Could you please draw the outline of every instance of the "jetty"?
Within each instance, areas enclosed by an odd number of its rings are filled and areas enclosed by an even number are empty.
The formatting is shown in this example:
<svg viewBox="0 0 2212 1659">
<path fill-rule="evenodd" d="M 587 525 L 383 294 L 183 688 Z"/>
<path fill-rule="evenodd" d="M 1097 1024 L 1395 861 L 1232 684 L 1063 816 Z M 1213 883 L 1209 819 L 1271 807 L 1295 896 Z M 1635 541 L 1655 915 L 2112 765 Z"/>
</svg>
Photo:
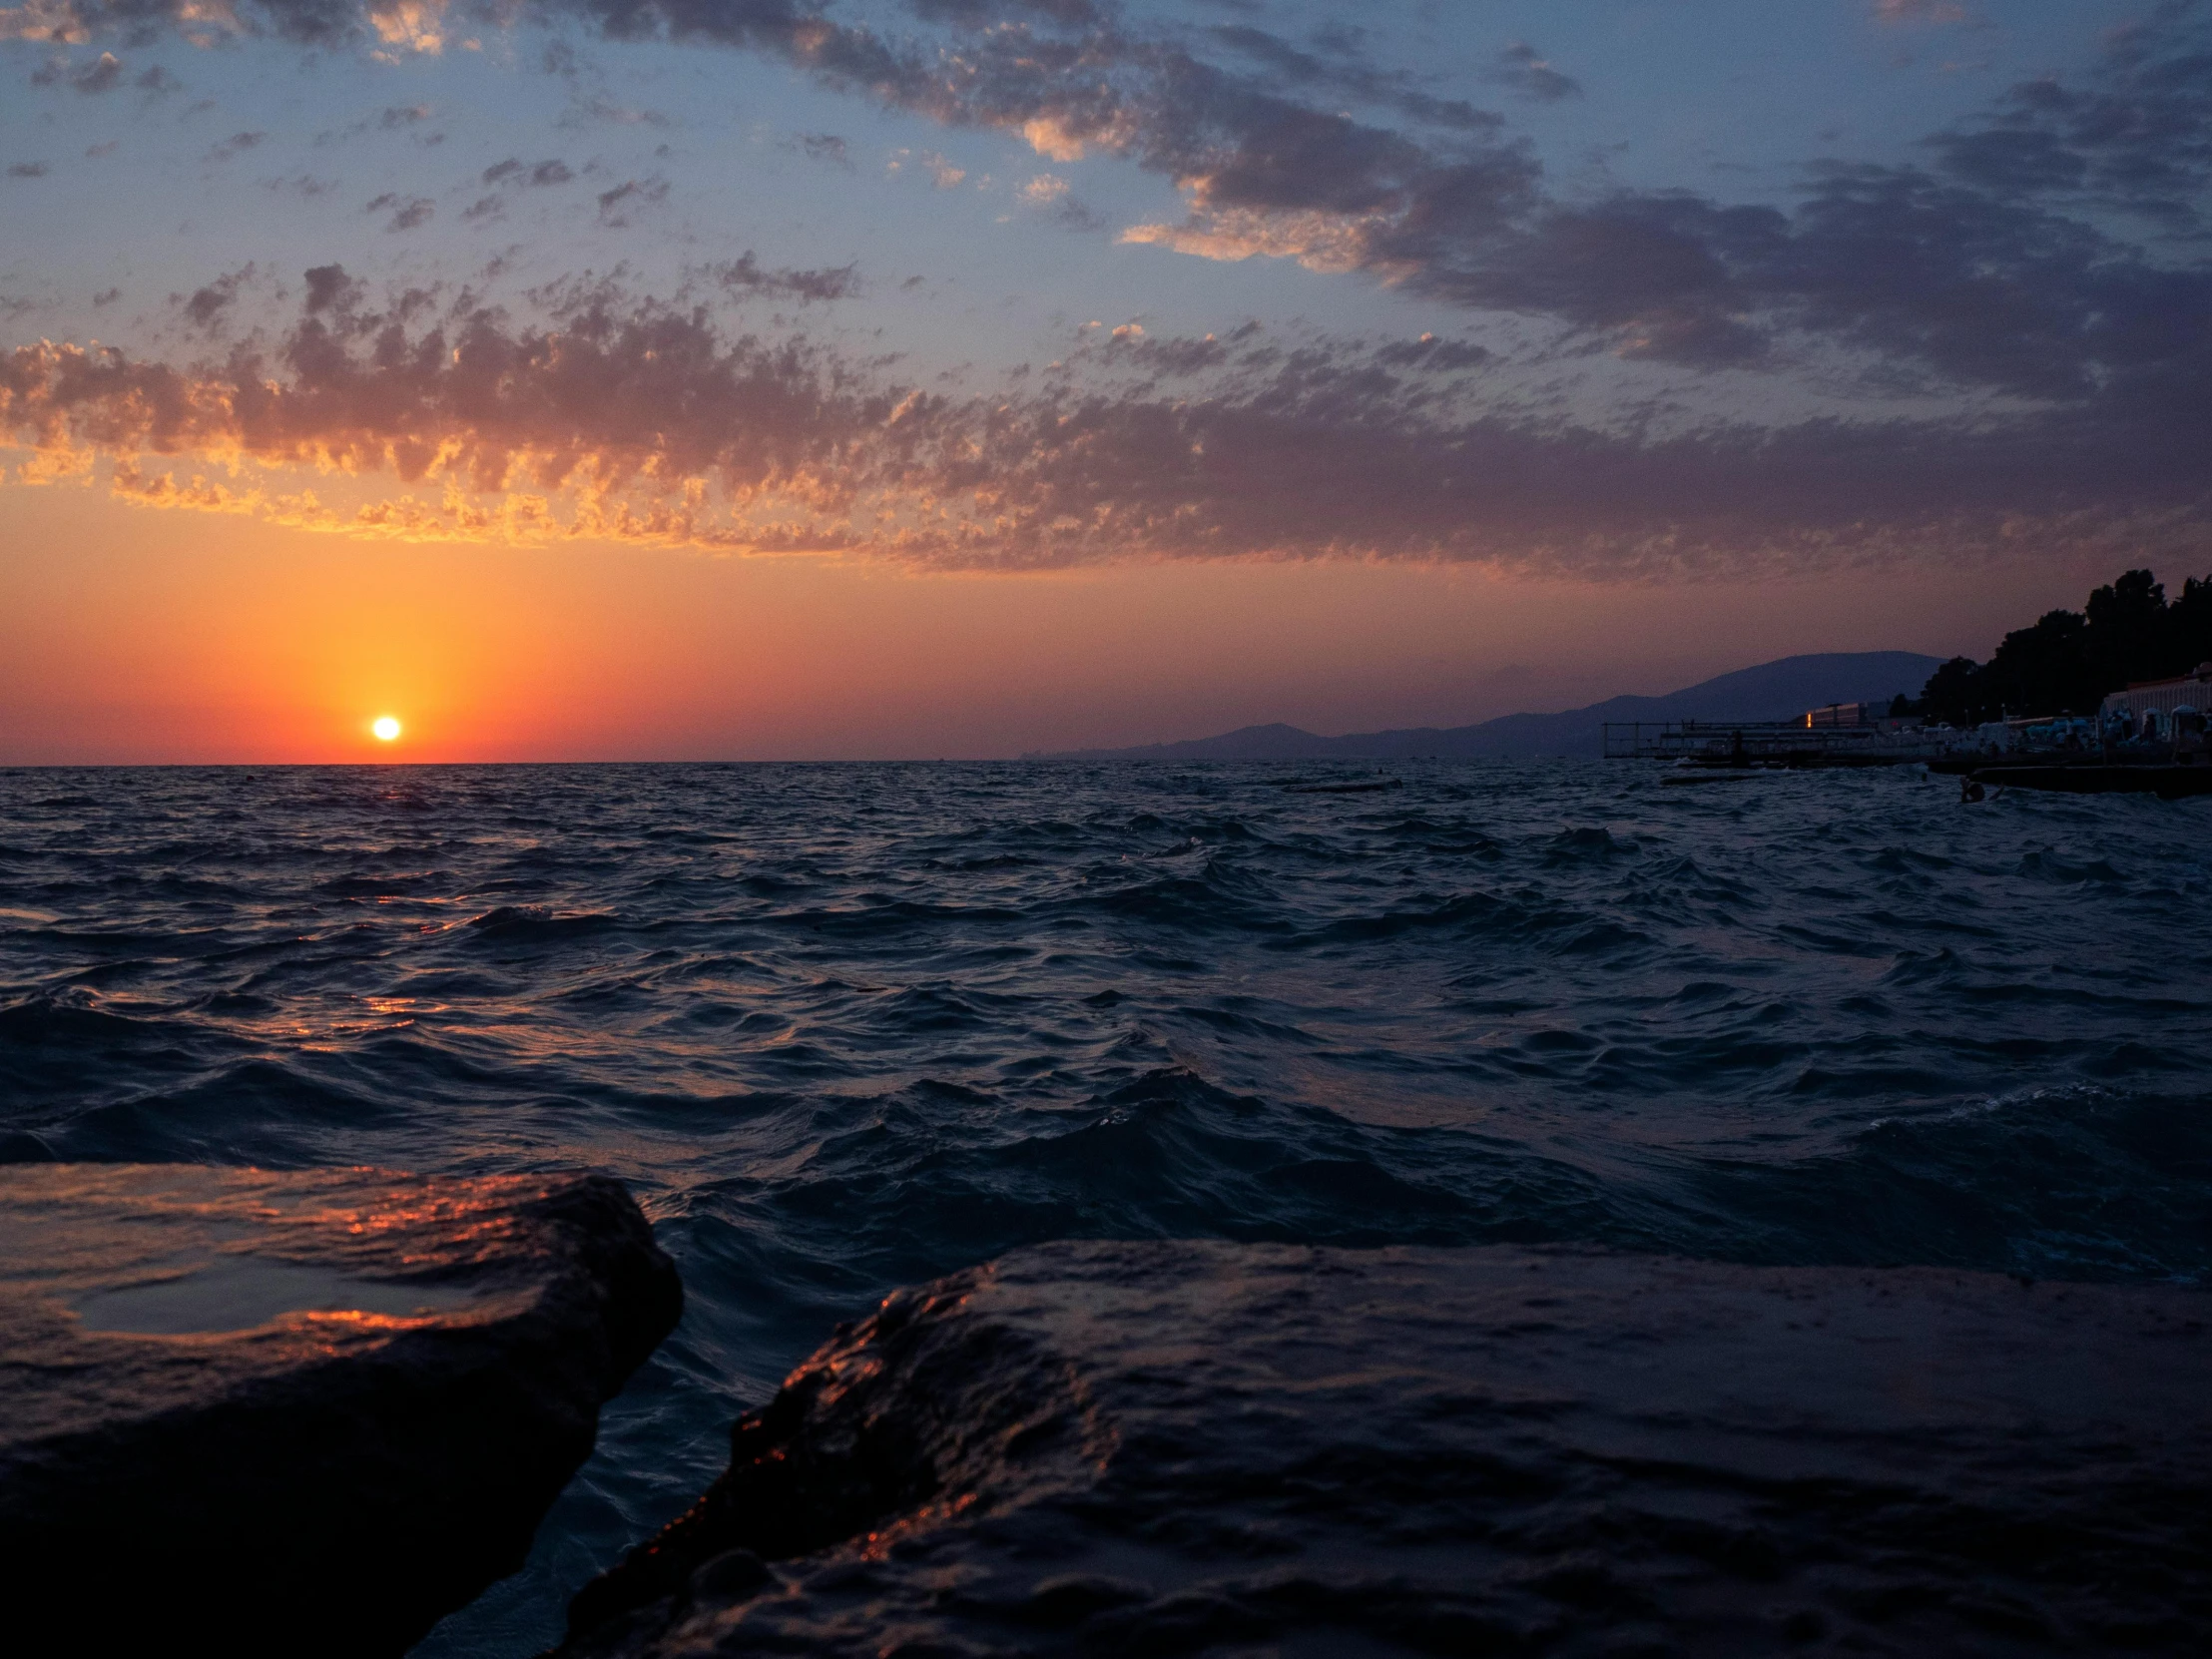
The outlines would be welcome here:
<svg viewBox="0 0 2212 1659">
<path fill-rule="evenodd" d="M 2151 794 L 2168 801 L 2212 793 L 2212 662 L 2183 677 L 2135 684 L 2107 696 L 2095 716 L 2061 714 L 1996 720 L 1965 728 L 1928 724 L 1915 716 L 1886 714 L 1878 703 L 1840 704 L 1808 711 L 1794 720 L 1753 722 L 1614 722 L 1602 728 L 1605 759 L 1668 762 L 1680 770 L 1681 778 L 1748 775 L 1757 771 L 1847 769 L 1919 765 L 1936 774 L 1959 776 L 1967 799 L 1981 800 L 1993 789 L 2017 788 L 2074 794 Z"/>
<path fill-rule="evenodd" d="M 1651 760 L 1703 768 L 1790 770 L 1849 769 L 1915 764 L 1946 752 L 1917 725 L 1900 722 L 1813 726 L 1802 720 L 1791 722 L 1702 722 L 1694 721 L 1605 723 L 1603 730 L 1603 756 L 1609 760 Z"/>
</svg>

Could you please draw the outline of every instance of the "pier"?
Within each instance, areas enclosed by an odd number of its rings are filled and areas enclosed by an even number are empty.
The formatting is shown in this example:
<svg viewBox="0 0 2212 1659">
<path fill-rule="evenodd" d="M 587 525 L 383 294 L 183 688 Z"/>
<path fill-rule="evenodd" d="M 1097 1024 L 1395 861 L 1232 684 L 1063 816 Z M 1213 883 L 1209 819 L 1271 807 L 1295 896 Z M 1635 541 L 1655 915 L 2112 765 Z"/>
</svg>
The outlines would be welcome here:
<svg viewBox="0 0 2212 1659">
<path fill-rule="evenodd" d="M 1718 768 L 1817 769 L 1880 767 L 1924 762 L 1941 752 L 1918 726 L 1890 728 L 1879 725 L 1809 725 L 1803 717 L 1791 722 L 1699 722 L 1695 721 L 1604 723 L 1603 756 L 1609 760 L 1651 760 Z"/>
</svg>

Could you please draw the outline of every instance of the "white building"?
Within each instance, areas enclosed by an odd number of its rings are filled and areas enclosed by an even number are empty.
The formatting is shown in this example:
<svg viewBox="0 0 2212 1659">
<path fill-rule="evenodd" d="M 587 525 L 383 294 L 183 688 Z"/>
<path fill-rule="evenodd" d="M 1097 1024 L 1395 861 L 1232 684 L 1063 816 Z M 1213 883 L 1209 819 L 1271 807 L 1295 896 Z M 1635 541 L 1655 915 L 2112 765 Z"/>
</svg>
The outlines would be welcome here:
<svg viewBox="0 0 2212 1659">
<path fill-rule="evenodd" d="M 2107 694 L 2100 712 L 2105 718 L 2119 713 L 2138 725 L 2144 713 L 2156 711 L 2161 717 L 2168 717 L 2177 709 L 2185 708 L 2201 713 L 2212 710 L 2212 662 L 2201 663 L 2191 674 L 2167 680 L 2133 683 L 2126 690 Z"/>
</svg>

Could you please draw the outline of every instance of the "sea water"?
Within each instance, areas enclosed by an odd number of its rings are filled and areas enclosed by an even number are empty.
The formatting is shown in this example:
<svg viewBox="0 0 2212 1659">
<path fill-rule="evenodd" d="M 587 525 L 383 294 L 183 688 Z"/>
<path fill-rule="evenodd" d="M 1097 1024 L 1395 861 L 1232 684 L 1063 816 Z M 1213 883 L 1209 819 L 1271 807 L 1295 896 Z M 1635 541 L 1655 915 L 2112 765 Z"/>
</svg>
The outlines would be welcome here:
<svg viewBox="0 0 2212 1659">
<path fill-rule="evenodd" d="M 728 1424 L 830 1331 L 891 1289 L 1051 1237 L 1219 1237 L 1340 1244 L 1577 1241 L 1748 1262 L 1944 1264 L 2045 1278 L 2201 1282 L 2212 1272 L 2212 803 L 2008 794 L 1975 806 L 1917 770 L 1768 776 L 1685 789 L 1643 764 L 1408 764 L 1390 768 L 1130 764 L 129 769 L 0 771 L 0 1158 L 365 1164 L 458 1174 L 591 1167 L 628 1182 L 685 1276 L 684 1324 L 604 1414 L 599 1449 L 546 1520 L 530 1567 L 439 1628 L 422 1654 L 522 1656 L 556 1638 L 566 1595 L 687 1502 L 726 1462 Z"/>
</svg>

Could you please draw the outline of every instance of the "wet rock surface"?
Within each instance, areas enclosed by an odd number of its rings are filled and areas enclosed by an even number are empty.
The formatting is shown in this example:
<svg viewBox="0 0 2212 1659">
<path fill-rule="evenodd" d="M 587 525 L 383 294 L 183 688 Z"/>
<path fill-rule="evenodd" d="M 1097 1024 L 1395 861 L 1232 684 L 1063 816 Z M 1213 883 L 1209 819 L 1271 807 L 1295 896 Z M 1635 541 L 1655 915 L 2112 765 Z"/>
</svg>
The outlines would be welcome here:
<svg viewBox="0 0 2212 1659">
<path fill-rule="evenodd" d="M 184 1165 L 59 1165 L 0 1167 L 0 1560 L 6 1563 L 14 1630 L 67 1629 L 70 1651 L 394 1655 L 525 1558 L 537 1520 L 593 1445 L 598 1408 L 675 1324 L 682 1288 L 641 1213 L 620 1185 L 602 1177 L 425 1178 L 374 1170 L 269 1171 Z"/>
<path fill-rule="evenodd" d="M 2212 1300 L 2195 1290 L 2041 1284 L 1947 1271 L 1769 1269 L 1510 1247 L 1363 1252 L 1217 1244 L 1059 1244 L 894 1296 L 800 1367 L 774 1401 L 735 1426 L 733 1464 L 692 1511 L 578 1596 L 563 1659 L 759 1653 L 826 1655 L 1140 1654 L 1144 1655 L 2212 1652 Z"/>
</svg>

